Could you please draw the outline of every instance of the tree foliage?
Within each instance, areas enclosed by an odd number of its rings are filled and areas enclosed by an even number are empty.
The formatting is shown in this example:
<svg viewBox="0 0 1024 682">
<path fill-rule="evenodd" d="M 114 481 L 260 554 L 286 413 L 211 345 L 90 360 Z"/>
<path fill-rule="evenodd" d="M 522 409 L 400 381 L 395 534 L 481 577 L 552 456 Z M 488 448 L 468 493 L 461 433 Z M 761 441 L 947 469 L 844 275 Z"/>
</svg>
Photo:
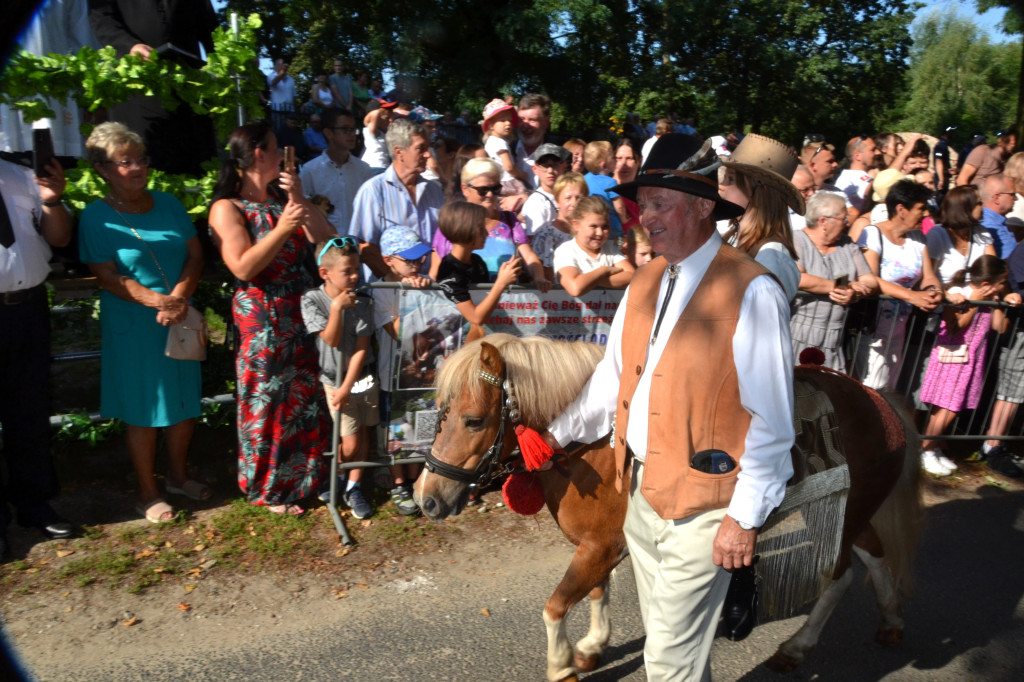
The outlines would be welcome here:
<svg viewBox="0 0 1024 682">
<path fill-rule="evenodd" d="M 1016 117 L 1016 97 L 1020 72 L 1020 48 L 1015 45 L 994 43 L 984 36 L 974 22 L 951 11 L 934 11 L 915 27 L 909 75 L 910 93 L 899 128 L 936 134 L 947 125 L 958 126 L 957 138 L 969 139 L 976 131 L 992 133 L 1012 124 Z"/>
<path fill-rule="evenodd" d="M 491 97 L 542 90 L 554 98 L 563 131 L 606 129 L 634 110 L 646 118 L 671 111 L 696 117 L 700 128 L 715 132 L 736 126 L 794 141 L 811 129 L 839 138 L 854 132 L 871 132 L 890 117 L 901 89 L 910 42 L 908 28 L 915 4 L 901 0 L 689 0 L 371 0 L 326 2 L 318 0 L 229 0 L 226 11 L 257 12 L 266 19 L 259 35 L 265 56 L 290 57 L 296 78 L 327 68 L 335 54 L 345 55 L 353 68 L 411 76 L 419 102 L 440 109 L 480 108 Z"/>
</svg>

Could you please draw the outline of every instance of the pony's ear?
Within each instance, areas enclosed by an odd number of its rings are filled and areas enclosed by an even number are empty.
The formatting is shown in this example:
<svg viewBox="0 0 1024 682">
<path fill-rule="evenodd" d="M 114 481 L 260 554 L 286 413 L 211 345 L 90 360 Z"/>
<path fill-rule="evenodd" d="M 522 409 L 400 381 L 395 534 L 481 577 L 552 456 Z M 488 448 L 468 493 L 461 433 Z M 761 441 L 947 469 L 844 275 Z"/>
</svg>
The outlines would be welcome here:
<svg viewBox="0 0 1024 682">
<path fill-rule="evenodd" d="M 496 347 L 484 341 L 480 345 L 480 356 L 482 368 L 489 373 L 497 377 L 502 377 L 504 370 L 504 363 L 499 352 Z"/>
</svg>

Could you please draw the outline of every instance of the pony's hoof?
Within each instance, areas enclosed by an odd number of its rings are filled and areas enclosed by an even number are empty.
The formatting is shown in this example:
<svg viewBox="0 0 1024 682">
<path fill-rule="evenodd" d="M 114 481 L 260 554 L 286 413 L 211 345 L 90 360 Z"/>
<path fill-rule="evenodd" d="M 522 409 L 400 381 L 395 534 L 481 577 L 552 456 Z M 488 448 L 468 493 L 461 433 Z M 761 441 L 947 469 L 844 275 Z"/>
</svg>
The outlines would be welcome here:
<svg viewBox="0 0 1024 682">
<path fill-rule="evenodd" d="M 589 672 L 594 670 L 599 666 L 600 660 L 600 654 L 584 654 L 578 651 L 574 651 L 574 666 L 578 671 L 585 672 Z"/>
<path fill-rule="evenodd" d="M 880 627 L 876 634 L 875 642 L 882 647 L 892 647 L 898 645 L 902 642 L 903 632 L 903 628 L 885 627 Z"/>
<path fill-rule="evenodd" d="M 763 663 L 765 667 L 775 672 L 784 674 L 792 672 L 800 663 L 800 659 L 791 656 L 783 653 L 778 650 L 774 655 Z"/>
</svg>

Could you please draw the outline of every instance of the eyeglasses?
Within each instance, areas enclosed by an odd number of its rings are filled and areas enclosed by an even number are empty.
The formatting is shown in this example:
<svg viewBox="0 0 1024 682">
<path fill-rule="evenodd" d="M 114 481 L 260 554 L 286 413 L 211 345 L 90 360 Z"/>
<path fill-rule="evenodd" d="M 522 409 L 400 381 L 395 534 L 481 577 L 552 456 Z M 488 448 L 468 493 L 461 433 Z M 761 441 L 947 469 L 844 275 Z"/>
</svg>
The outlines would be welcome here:
<svg viewBox="0 0 1024 682">
<path fill-rule="evenodd" d="M 502 187 L 499 183 L 498 185 L 482 186 L 466 185 L 473 189 L 478 193 L 480 197 L 484 197 L 489 193 L 496 195 L 496 196 L 500 194 Z"/>
<path fill-rule="evenodd" d="M 809 197 L 814 195 L 820 188 L 820 187 L 816 185 L 812 185 L 805 188 L 797 188 L 798 192 L 805 197 Z"/>
<path fill-rule="evenodd" d="M 428 254 L 426 254 L 416 259 L 407 259 L 397 255 L 391 256 L 405 263 L 418 266 L 422 266 L 425 262 Z"/>
<path fill-rule="evenodd" d="M 136 159 L 108 160 L 106 163 L 117 166 L 122 169 L 128 170 L 134 168 L 148 168 L 150 164 L 150 159 L 147 155 Z"/>
<path fill-rule="evenodd" d="M 343 134 L 353 134 L 357 131 L 354 127 L 348 126 L 333 126 L 326 129 L 342 131 Z"/>
<path fill-rule="evenodd" d="M 830 219 L 837 220 L 844 223 L 847 221 L 847 217 L 848 216 L 845 215 L 841 216 L 823 216 L 824 219 Z"/>
<path fill-rule="evenodd" d="M 341 248 L 347 246 L 354 248 L 358 254 L 359 243 L 355 238 L 348 236 L 344 236 L 342 237 L 335 237 L 328 240 L 319 253 L 317 257 L 317 267 L 321 265 L 322 258 L 326 252 L 333 248 Z"/>
<path fill-rule="evenodd" d="M 1011 196 L 1011 197 L 1015 197 L 1015 193 L 1013 192 L 998 192 L 991 195 L 993 199 L 1002 195 Z"/>
</svg>

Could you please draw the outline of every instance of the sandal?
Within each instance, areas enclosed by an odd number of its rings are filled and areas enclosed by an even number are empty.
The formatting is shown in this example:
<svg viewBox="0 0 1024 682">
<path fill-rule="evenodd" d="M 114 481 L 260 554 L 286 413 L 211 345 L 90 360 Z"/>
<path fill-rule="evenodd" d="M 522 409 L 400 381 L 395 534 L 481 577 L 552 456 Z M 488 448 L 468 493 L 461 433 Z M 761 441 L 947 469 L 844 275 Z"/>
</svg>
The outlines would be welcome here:
<svg viewBox="0 0 1024 682">
<path fill-rule="evenodd" d="M 162 499 L 157 499 L 146 505 L 141 503 L 136 506 L 136 511 L 144 517 L 149 522 L 155 524 L 165 523 L 174 520 L 175 514 L 173 508 Z"/>
<path fill-rule="evenodd" d="M 197 501 L 204 501 L 209 500 L 213 494 L 212 488 L 198 481 L 191 479 L 187 479 L 180 487 L 173 484 L 168 480 L 165 487 L 167 493 L 182 495 Z"/>
<path fill-rule="evenodd" d="M 280 515 L 287 515 L 295 517 L 302 517 L 307 511 L 298 505 L 290 504 L 286 505 L 281 505 L 267 506 L 266 508 L 272 513 Z"/>
</svg>

